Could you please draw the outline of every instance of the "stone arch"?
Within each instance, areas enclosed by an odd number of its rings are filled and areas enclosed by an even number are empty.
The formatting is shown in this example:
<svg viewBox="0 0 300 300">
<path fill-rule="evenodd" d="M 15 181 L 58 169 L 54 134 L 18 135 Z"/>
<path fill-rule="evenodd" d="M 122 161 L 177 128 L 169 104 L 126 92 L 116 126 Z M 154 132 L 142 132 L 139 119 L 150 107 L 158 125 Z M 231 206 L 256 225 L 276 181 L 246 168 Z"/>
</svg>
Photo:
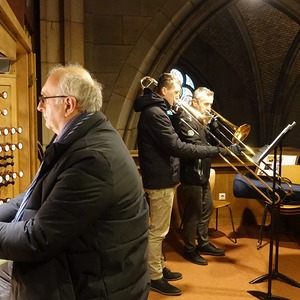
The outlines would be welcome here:
<svg viewBox="0 0 300 300">
<path fill-rule="evenodd" d="M 138 120 L 138 114 L 135 113 L 132 108 L 134 100 L 140 91 L 140 80 L 143 76 L 148 75 L 157 78 L 160 73 L 169 70 L 197 36 L 204 26 L 208 24 L 210 20 L 225 10 L 229 11 L 236 22 L 241 34 L 245 36 L 246 29 L 243 25 L 243 20 L 238 18 L 238 11 L 236 7 L 239 1 L 236 0 L 220 2 L 212 1 L 199 1 L 178 1 L 175 8 L 171 1 L 163 3 L 151 20 L 143 30 L 140 36 L 130 52 L 130 54 L 124 62 L 116 80 L 104 111 L 109 118 L 113 117 L 113 123 L 123 138 L 128 148 L 133 149 L 136 147 L 136 128 Z M 272 1 L 274 0 L 265 0 L 265 2 L 289 16 L 294 22 L 299 22 L 299 5 L 294 2 L 286 0 Z M 264 115 L 264 100 L 258 97 L 252 105 L 259 102 L 260 107 L 256 106 L 257 115 L 260 119 L 261 125 L 257 125 L 260 129 L 259 136 L 263 139 L 267 138 L 265 133 L 269 115 Z M 247 56 L 253 49 L 253 45 L 251 45 L 251 38 L 243 40 L 247 50 Z M 251 68 L 258 74 L 258 68 L 255 64 L 255 58 L 250 56 Z M 263 94 L 257 81 L 255 89 L 258 95 Z M 278 110 L 279 103 L 274 102 L 274 111 Z"/>
<path fill-rule="evenodd" d="M 131 84 L 124 95 L 124 100 L 120 108 L 120 114 L 116 127 L 121 134 L 128 148 L 133 149 L 136 147 L 136 128 L 138 120 L 138 115 L 132 108 L 134 100 L 140 91 L 140 79 L 146 75 L 156 78 L 159 74 L 170 69 L 176 61 L 179 55 L 190 43 L 197 35 L 198 30 L 215 14 L 227 8 L 237 0 L 228 1 L 224 4 L 218 4 L 215 2 L 209 4 L 200 0 L 198 1 L 183 1 L 182 7 L 174 15 L 169 17 L 162 12 L 173 11 L 173 3 L 168 2 L 163 8 L 163 11 L 159 11 L 152 19 L 148 27 L 146 28 L 133 49 L 130 56 L 124 64 L 124 65 L 110 97 L 111 99 L 117 96 L 120 86 L 123 82 L 128 84 L 128 73 L 132 76 Z M 108 115 L 111 108 L 115 109 L 115 102 L 113 101 L 107 105 L 106 114 Z M 142 59 L 138 60 L 136 54 L 142 50 Z M 155 36 L 156 32 L 160 33 Z"/>
</svg>

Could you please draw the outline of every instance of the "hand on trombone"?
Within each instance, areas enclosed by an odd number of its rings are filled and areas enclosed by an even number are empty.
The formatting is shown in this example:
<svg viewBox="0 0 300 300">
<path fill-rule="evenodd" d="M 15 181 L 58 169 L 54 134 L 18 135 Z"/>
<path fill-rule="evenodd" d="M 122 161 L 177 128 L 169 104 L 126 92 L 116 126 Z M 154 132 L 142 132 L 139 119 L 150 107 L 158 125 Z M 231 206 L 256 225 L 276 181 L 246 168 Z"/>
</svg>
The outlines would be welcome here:
<svg viewBox="0 0 300 300">
<path fill-rule="evenodd" d="M 228 147 L 230 150 L 231 151 L 236 155 L 238 156 L 242 156 L 243 155 L 242 153 L 242 149 L 240 145 L 238 144 L 233 144 Z"/>
<path fill-rule="evenodd" d="M 219 151 L 220 154 L 225 156 L 230 155 L 232 155 L 232 153 L 237 156 L 243 156 L 241 147 L 237 144 L 233 144 L 231 145 L 230 146 L 226 148 L 220 147 L 218 147 Z"/>
</svg>

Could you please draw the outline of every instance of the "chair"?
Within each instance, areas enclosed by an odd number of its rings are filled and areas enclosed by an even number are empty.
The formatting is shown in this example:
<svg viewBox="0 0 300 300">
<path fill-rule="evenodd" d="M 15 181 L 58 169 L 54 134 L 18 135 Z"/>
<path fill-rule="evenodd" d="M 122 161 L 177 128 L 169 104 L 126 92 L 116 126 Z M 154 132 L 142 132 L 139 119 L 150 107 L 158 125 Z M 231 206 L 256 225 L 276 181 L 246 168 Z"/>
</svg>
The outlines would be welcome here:
<svg viewBox="0 0 300 300">
<path fill-rule="evenodd" d="M 299 178 L 300 169 L 300 165 L 282 165 L 281 174 L 282 177 L 289 178 L 294 185 L 293 186 L 294 192 L 293 199 L 295 202 L 295 204 L 281 204 L 279 210 L 279 214 L 282 215 L 296 215 L 300 214 L 300 207 L 299 203 L 300 199 L 298 192 L 297 184 L 299 184 L 300 183 Z M 262 222 L 260 226 L 260 231 L 257 243 L 257 247 L 258 251 L 261 248 L 263 235 L 263 230 L 265 226 L 268 211 L 269 213 L 270 211 L 270 204 L 266 203 L 265 206 L 262 219 Z M 298 205 L 296 201 L 298 198 Z"/>
<path fill-rule="evenodd" d="M 298 205 L 282 204 L 284 205 L 280 205 L 279 212 L 280 215 L 295 215 L 300 214 L 300 205 Z M 260 231 L 257 243 L 257 250 L 259 250 L 261 248 L 263 235 L 263 228 L 264 230 L 267 214 L 270 210 L 270 204 L 266 204 L 264 210 L 261 226 L 260 224 Z"/>
<path fill-rule="evenodd" d="M 214 208 L 216 212 L 215 219 L 215 230 L 218 231 L 218 225 L 219 209 L 226 207 L 228 208 L 231 220 L 232 228 L 234 237 L 234 241 L 230 238 L 228 239 L 232 240 L 235 243 L 237 243 L 236 233 L 234 225 L 233 216 L 231 207 L 231 203 L 229 201 L 217 200 L 213 200 L 214 204 Z M 215 177 L 216 177 L 214 169 L 211 169 L 210 176 L 210 184 L 211 190 L 212 192 L 215 184 Z"/>
<path fill-rule="evenodd" d="M 271 296 L 272 280 L 278 279 L 296 287 L 300 287 L 300 284 L 291 278 L 279 272 L 279 236 L 278 232 L 279 226 L 279 218 L 281 213 L 287 212 L 283 210 L 286 204 L 290 210 L 292 207 L 297 208 L 294 212 L 298 211 L 297 205 L 300 207 L 300 203 L 294 203 L 300 200 L 299 195 L 300 189 L 300 185 L 292 184 L 293 192 L 291 195 L 285 197 L 280 195 L 280 192 L 283 193 L 282 189 L 276 189 L 275 191 L 280 197 L 277 201 L 272 199 L 272 195 L 270 196 L 270 200 L 266 201 L 264 213 L 265 217 L 268 210 L 270 209 L 271 215 L 271 224 L 270 241 L 269 254 L 268 273 L 250 281 L 251 284 L 260 283 L 267 279 L 268 281 L 268 292 L 264 293 L 256 290 L 254 291 L 247 291 L 252 295 L 261 299 L 282 299 L 281 297 Z M 233 192 L 236 197 L 258 199 L 264 198 L 256 188 L 266 195 L 268 194 L 268 190 L 264 183 L 263 185 L 260 180 L 256 179 L 246 178 L 240 174 L 236 174 L 233 184 Z M 269 182 L 265 181 L 265 183 L 273 187 L 274 183 L 271 179 Z M 258 248 L 259 249 L 261 241 L 261 237 L 259 237 Z M 281 183 L 281 188 L 285 187 L 284 183 Z M 273 255 L 273 249 L 275 245 L 275 255 Z M 290 187 L 286 187 L 286 191 L 291 188 Z M 267 294 L 267 298 L 262 297 Z M 271 191 L 274 192 L 274 187 Z"/>
<path fill-rule="evenodd" d="M 286 166 L 282 165 L 281 175 L 284 177 L 289 178 L 292 182 L 293 193 L 285 199 L 285 202 L 281 203 L 279 207 L 279 215 L 296 215 L 300 214 L 300 179 L 299 175 L 300 171 L 300 165 Z M 254 189 L 250 185 L 239 173 L 235 177 L 233 185 L 233 189 L 235 197 L 239 198 L 262 199 L 262 196 Z M 260 227 L 260 231 L 257 243 L 257 249 L 261 248 L 263 232 L 265 225 L 266 221 L 267 213 L 271 211 L 271 203 L 266 202 L 265 205 L 262 220 Z M 249 178 L 248 179 L 252 181 L 258 189 L 267 194 L 266 188 L 261 182 L 256 179 Z M 289 190 L 289 186 L 283 182 L 282 186 L 285 190 Z M 272 182 L 265 181 L 272 187 Z M 283 197 L 283 193 L 279 194 Z M 280 193 L 279 189 L 277 193 Z"/>
</svg>

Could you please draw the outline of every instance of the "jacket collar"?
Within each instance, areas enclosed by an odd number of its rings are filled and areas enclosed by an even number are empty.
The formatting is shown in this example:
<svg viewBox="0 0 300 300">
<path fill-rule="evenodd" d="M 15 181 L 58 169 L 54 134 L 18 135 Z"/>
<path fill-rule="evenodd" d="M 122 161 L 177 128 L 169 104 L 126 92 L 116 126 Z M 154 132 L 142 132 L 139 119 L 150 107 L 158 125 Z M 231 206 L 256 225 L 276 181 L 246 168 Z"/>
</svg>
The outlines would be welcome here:
<svg viewBox="0 0 300 300">
<path fill-rule="evenodd" d="M 95 126 L 107 120 L 105 116 L 101 112 L 97 112 L 88 119 L 81 124 L 73 134 L 69 135 L 67 139 L 64 140 L 64 143 L 54 142 L 57 135 L 54 135 L 50 143 L 46 148 L 43 159 L 43 163 L 42 170 L 50 169 L 66 151 L 70 146 L 74 144 L 77 140 L 85 136 L 90 129 Z"/>
</svg>

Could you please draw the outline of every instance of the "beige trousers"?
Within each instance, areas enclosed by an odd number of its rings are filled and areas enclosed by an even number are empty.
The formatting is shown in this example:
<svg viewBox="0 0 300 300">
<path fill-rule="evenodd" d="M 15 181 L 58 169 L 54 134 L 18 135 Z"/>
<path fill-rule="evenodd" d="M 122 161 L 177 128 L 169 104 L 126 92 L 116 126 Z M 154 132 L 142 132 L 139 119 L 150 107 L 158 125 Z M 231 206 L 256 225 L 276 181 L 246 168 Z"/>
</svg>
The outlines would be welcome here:
<svg viewBox="0 0 300 300">
<path fill-rule="evenodd" d="M 162 272 L 164 266 L 164 258 L 162 250 L 162 244 L 168 232 L 169 232 L 171 217 L 175 188 L 169 188 L 165 189 L 144 189 L 148 196 L 150 208 L 150 222 L 148 244 L 148 262 L 150 270 L 150 274 L 151 280 L 155 280 L 159 279 L 163 277 Z"/>
</svg>

